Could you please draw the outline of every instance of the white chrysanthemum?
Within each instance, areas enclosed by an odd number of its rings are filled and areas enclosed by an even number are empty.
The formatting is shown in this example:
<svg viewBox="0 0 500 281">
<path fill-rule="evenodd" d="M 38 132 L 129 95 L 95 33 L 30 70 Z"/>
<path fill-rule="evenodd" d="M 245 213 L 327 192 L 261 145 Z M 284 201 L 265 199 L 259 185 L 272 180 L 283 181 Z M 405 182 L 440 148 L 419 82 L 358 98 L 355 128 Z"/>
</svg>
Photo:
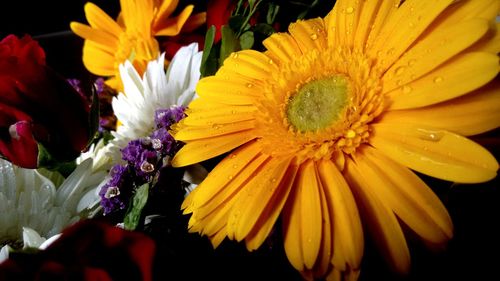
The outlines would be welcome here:
<svg viewBox="0 0 500 281">
<path fill-rule="evenodd" d="M 20 168 L 0 158 L 0 245 L 24 241 L 26 246 L 38 247 L 48 238 L 60 233 L 62 229 L 79 220 L 81 212 L 89 206 L 84 197 L 85 193 L 90 189 L 100 183 L 105 176 L 104 172 L 92 173 L 92 158 L 82 162 L 58 187 L 50 180 L 36 170 Z M 2 249 L 4 257 L 7 249 Z"/>
<path fill-rule="evenodd" d="M 111 156 L 114 163 L 120 162 L 121 156 L 119 149 L 124 147 L 132 140 L 149 136 L 155 128 L 154 117 L 156 109 L 163 109 L 178 105 L 187 106 L 195 96 L 195 87 L 200 77 L 200 70 L 202 52 L 198 52 L 198 46 L 196 42 L 188 46 L 180 48 L 171 61 L 166 72 L 164 66 L 164 54 L 160 55 L 158 59 L 149 63 L 142 79 L 130 62 L 126 62 L 120 66 L 120 72 L 124 87 L 124 92 L 113 98 L 112 105 L 115 114 L 121 124 L 115 132 L 111 132 L 115 138 L 111 141 Z"/>
</svg>

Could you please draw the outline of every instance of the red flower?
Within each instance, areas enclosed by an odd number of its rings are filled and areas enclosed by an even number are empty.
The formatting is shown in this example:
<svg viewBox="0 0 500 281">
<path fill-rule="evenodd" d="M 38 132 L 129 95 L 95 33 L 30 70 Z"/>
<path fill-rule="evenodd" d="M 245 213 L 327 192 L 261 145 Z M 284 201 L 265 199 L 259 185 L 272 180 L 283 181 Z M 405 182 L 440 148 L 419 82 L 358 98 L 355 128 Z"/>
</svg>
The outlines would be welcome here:
<svg viewBox="0 0 500 281">
<path fill-rule="evenodd" d="M 91 220 L 80 222 L 64 231 L 61 237 L 45 250 L 35 254 L 11 254 L 11 258 L 0 265 L 0 280 L 100 280 L 139 280 L 148 281 L 152 280 L 152 265 L 155 248 L 154 240 L 141 233 L 128 231 Z"/>
<path fill-rule="evenodd" d="M 207 27 L 210 28 L 213 24 L 216 28 L 216 32 L 214 42 L 217 43 L 221 38 L 221 27 L 228 24 L 228 21 L 234 8 L 235 8 L 236 2 L 235 0 L 209 0 L 207 4 Z"/>
<path fill-rule="evenodd" d="M 38 148 L 37 143 L 41 143 L 57 160 L 66 161 L 74 159 L 86 145 L 89 139 L 89 129 L 88 106 L 66 80 L 59 76 L 45 64 L 45 53 L 38 43 L 27 36 L 20 39 L 13 35 L 9 35 L 0 42 L 0 154 L 16 165 L 28 168 L 33 168 L 37 167 Z"/>
</svg>

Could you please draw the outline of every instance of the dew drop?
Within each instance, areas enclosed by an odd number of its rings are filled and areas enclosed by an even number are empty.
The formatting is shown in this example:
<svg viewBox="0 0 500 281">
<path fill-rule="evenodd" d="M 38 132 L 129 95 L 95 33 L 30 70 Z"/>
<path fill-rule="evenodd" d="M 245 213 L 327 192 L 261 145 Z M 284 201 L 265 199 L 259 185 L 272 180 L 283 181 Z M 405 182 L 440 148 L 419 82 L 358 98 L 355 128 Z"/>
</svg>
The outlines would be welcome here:
<svg viewBox="0 0 500 281">
<path fill-rule="evenodd" d="M 412 90 L 413 89 L 409 86 L 405 85 L 404 87 L 403 85 L 402 92 L 406 94 L 407 94 L 411 92 Z"/>
<path fill-rule="evenodd" d="M 415 26 L 416 25 L 412 22 L 409 22 L 409 26 L 410 28 L 414 28 Z"/>
<path fill-rule="evenodd" d="M 233 167 L 235 169 L 239 168 L 238 167 L 238 165 L 234 164 Z"/>
<path fill-rule="evenodd" d="M 395 49 L 394 48 L 390 48 L 387 52 L 388 55 L 393 55 L 395 51 Z"/>
<path fill-rule="evenodd" d="M 246 87 L 248 88 L 252 88 L 253 86 L 253 84 L 251 83 L 247 83 Z"/>
<path fill-rule="evenodd" d="M 238 53 L 233 53 L 232 52 L 231 57 L 236 59 L 237 57 L 238 59 L 239 55 Z"/>
<path fill-rule="evenodd" d="M 345 11 L 346 14 L 352 14 L 353 13 L 355 9 L 352 7 L 347 7 Z"/>
<path fill-rule="evenodd" d="M 232 180 L 233 178 L 233 176 L 231 174 L 229 177 L 228 175 L 228 180 Z"/>
<path fill-rule="evenodd" d="M 433 81 L 435 83 L 439 83 L 443 81 L 443 78 L 439 76 L 438 76 L 434 78 Z"/>
<path fill-rule="evenodd" d="M 311 39 L 313 40 L 317 40 L 318 39 L 318 35 L 316 33 L 312 33 L 310 36 Z"/>
<path fill-rule="evenodd" d="M 270 60 L 269 58 L 268 63 L 272 65 L 273 63 L 274 65 L 274 62 L 271 58 Z"/>
<path fill-rule="evenodd" d="M 236 158 L 236 154 L 231 154 L 230 157 L 232 159 Z"/>
<path fill-rule="evenodd" d="M 416 60 L 414 59 L 412 59 L 408 61 L 408 66 L 410 66 L 410 67 L 414 65 L 416 62 Z"/>
<path fill-rule="evenodd" d="M 399 76 L 399 75 L 403 74 L 406 68 L 403 66 L 396 68 L 395 73 L 395 74 Z"/>
<path fill-rule="evenodd" d="M 272 178 L 271 181 L 273 183 L 274 183 L 278 180 L 276 178 Z"/>
</svg>

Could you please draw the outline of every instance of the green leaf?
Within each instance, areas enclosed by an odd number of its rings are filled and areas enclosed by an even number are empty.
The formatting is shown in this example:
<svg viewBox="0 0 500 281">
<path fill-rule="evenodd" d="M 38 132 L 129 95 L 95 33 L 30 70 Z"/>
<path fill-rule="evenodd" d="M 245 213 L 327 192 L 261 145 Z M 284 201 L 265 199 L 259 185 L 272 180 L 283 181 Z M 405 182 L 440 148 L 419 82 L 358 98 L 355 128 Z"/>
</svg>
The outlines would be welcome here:
<svg viewBox="0 0 500 281">
<path fill-rule="evenodd" d="M 213 49 L 213 47 L 215 36 L 216 28 L 212 25 L 208 30 L 205 37 L 205 41 L 202 58 L 200 69 L 201 77 L 209 76 L 215 72 L 218 66 L 216 57 L 216 50 Z"/>
<path fill-rule="evenodd" d="M 139 224 L 140 219 L 142 211 L 148 199 L 149 191 L 149 183 L 145 183 L 137 189 L 133 198 L 130 206 L 124 219 L 124 228 L 127 230 L 135 230 Z"/>
<path fill-rule="evenodd" d="M 240 15 L 236 15 L 231 17 L 230 17 L 228 21 L 228 24 L 230 28 L 238 33 L 239 32 L 240 32 L 245 25 L 246 23 L 246 19 L 244 16 Z"/>
<path fill-rule="evenodd" d="M 222 65 L 225 59 L 233 52 L 241 50 L 240 43 L 238 39 L 232 29 L 228 26 L 222 26 L 221 31 L 222 36 L 220 52 L 219 61 L 219 65 Z"/>
<path fill-rule="evenodd" d="M 270 25 L 265 23 L 258 23 L 254 28 L 254 32 L 262 34 L 266 38 L 273 34 L 275 32 L 274 28 Z"/>
<path fill-rule="evenodd" d="M 38 143 L 38 168 L 45 168 L 52 171 L 57 171 L 65 177 L 69 176 L 76 167 L 75 161 L 62 162 L 53 157 L 49 152 L 42 144 Z"/>
<path fill-rule="evenodd" d="M 254 43 L 254 33 L 251 31 L 247 31 L 240 36 L 240 41 L 241 49 L 243 50 L 252 48 L 252 47 Z"/>
<path fill-rule="evenodd" d="M 278 14 L 280 6 L 274 3 L 269 3 L 269 5 L 268 12 L 266 16 L 266 20 L 267 24 L 272 24 L 275 22 L 277 14 Z"/>
</svg>

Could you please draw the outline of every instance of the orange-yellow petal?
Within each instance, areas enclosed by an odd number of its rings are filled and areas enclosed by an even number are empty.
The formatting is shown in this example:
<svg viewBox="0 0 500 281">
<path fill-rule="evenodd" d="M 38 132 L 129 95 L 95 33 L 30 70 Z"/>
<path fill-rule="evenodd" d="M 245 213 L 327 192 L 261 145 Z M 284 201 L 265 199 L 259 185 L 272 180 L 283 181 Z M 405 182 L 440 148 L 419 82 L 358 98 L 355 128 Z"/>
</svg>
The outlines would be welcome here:
<svg viewBox="0 0 500 281">
<path fill-rule="evenodd" d="M 256 224 L 264 210 L 266 206 L 275 207 L 269 203 L 278 191 L 278 187 L 290 164 L 291 158 L 273 158 L 271 157 L 269 161 L 263 164 L 256 172 L 258 176 L 252 178 L 246 183 L 244 188 L 239 194 L 228 220 L 228 224 L 235 228 L 235 239 L 238 241 L 244 240 L 251 230 L 260 228 L 260 224 Z M 266 221 L 269 218 L 261 218 Z"/>
<path fill-rule="evenodd" d="M 397 219 L 391 209 L 380 200 L 376 193 L 377 189 L 370 181 L 354 161 L 350 159 L 346 163 L 345 177 L 346 176 L 359 208 L 363 219 L 367 226 L 375 242 L 393 269 L 399 272 L 408 272 L 410 265 L 410 259 L 409 250 L 404 235 Z"/>
<path fill-rule="evenodd" d="M 387 158 L 381 153 L 370 147 L 366 147 L 361 153 L 357 155 L 359 169 L 372 186 L 376 189 L 376 196 L 396 214 L 399 218 L 422 238 L 435 244 L 442 244 L 448 241 L 453 235 L 453 228 L 451 219 L 443 205 L 438 198 L 419 177 L 405 167 Z"/>
<path fill-rule="evenodd" d="M 106 32 L 114 35 L 117 37 L 123 32 L 122 28 L 110 17 L 101 9 L 97 6 L 91 2 L 87 2 L 84 7 L 84 9 L 87 20 L 92 27 Z"/>
<path fill-rule="evenodd" d="M 178 151 L 172 161 L 172 165 L 175 167 L 185 166 L 203 161 L 230 151 L 231 150 L 243 144 L 248 142 L 256 137 L 254 133 L 250 130 L 241 132 L 204 139 L 196 140 L 188 143 Z"/>
<path fill-rule="evenodd" d="M 453 0 L 439 0 L 433 1 L 407 0 L 388 18 L 374 42 L 367 50 L 369 55 L 379 59 L 378 65 L 384 70 L 391 66 L 410 46 L 416 40 L 441 12 L 453 2 Z"/>
<path fill-rule="evenodd" d="M 302 52 L 305 53 L 314 49 L 324 49 L 326 46 L 326 38 L 325 27 L 322 18 L 314 18 L 316 19 L 304 20 L 300 20 L 294 23 L 290 24 L 289 28 L 288 28 L 291 35 L 294 38 Z"/>
<path fill-rule="evenodd" d="M 189 5 L 176 17 L 172 18 L 168 18 L 164 20 L 162 19 L 157 19 L 154 24 L 153 31 L 154 35 L 159 36 L 173 36 L 178 35 L 194 9 L 194 5 Z"/>
<path fill-rule="evenodd" d="M 499 70 L 499 62 L 497 56 L 489 53 L 467 53 L 457 57 L 422 77 L 414 81 L 392 91 L 388 94 L 391 100 L 390 109 L 403 109 L 421 107 L 434 104 L 460 96 L 477 89 L 493 79 L 497 74 Z"/>
<path fill-rule="evenodd" d="M 451 181 L 467 183 L 474 183 L 486 181 L 495 177 L 498 169 L 498 164 L 494 157 L 484 148 L 470 140 L 466 138 L 441 129 L 424 126 L 409 124 L 393 123 L 383 122 L 385 123 L 373 124 L 374 134 L 370 142 L 373 146 L 395 161 L 416 171 L 435 177 Z"/>
<path fill-rule="evenodd" d="M 282 63 L 280 62 L 286 63 L 290 62 L 298 56 L 302 54 L 300 49 L 295 40 L 292 36 L 287 33 L 275 33 L 268 38 L 263 41 L 263 45 L 268 49 L 269 55 L 275 59 L 278 63 Z"/>
<path fill-rule="evenodd" d="M 354 198 L 343 176 L 338 170 L 335 164 L 329 160 L 321 160 L 318 166 L 318 170 L 326 197 L 329 204 L 329 212 L 333 222 L 333 236 L 334 240 L 332 262 L 335 267 L 345 271 L 348 268 L 355 269 L 360 267 L 361 259 L 363 253 L 364 243 L 362 227 L 361 222 Z"/>
<path fill-rule="evenodd" d="M 415 80 L 426 74 L 474 43 L 482 37 L 488 31 L 488 21 L 481 19 L 473 19 L 445 28 L 434 31 L 413 46 L 410 51 L 406 53 L 392 65 L 382 78 L 384 91 L 388 92 L 400 86 Z"/>
<path fill-rule="evenodd" d="M 461 97 L 430 106 L 421 108 L 404 110 L 396 110 L 385 113 L 381 122 L 396 123 L 408 123 L 443 129 L 458 134 L 466 136 L 480 134 L 500 127 L 500 81 L 496 81 L 473 92 Z"/>
</svg>

